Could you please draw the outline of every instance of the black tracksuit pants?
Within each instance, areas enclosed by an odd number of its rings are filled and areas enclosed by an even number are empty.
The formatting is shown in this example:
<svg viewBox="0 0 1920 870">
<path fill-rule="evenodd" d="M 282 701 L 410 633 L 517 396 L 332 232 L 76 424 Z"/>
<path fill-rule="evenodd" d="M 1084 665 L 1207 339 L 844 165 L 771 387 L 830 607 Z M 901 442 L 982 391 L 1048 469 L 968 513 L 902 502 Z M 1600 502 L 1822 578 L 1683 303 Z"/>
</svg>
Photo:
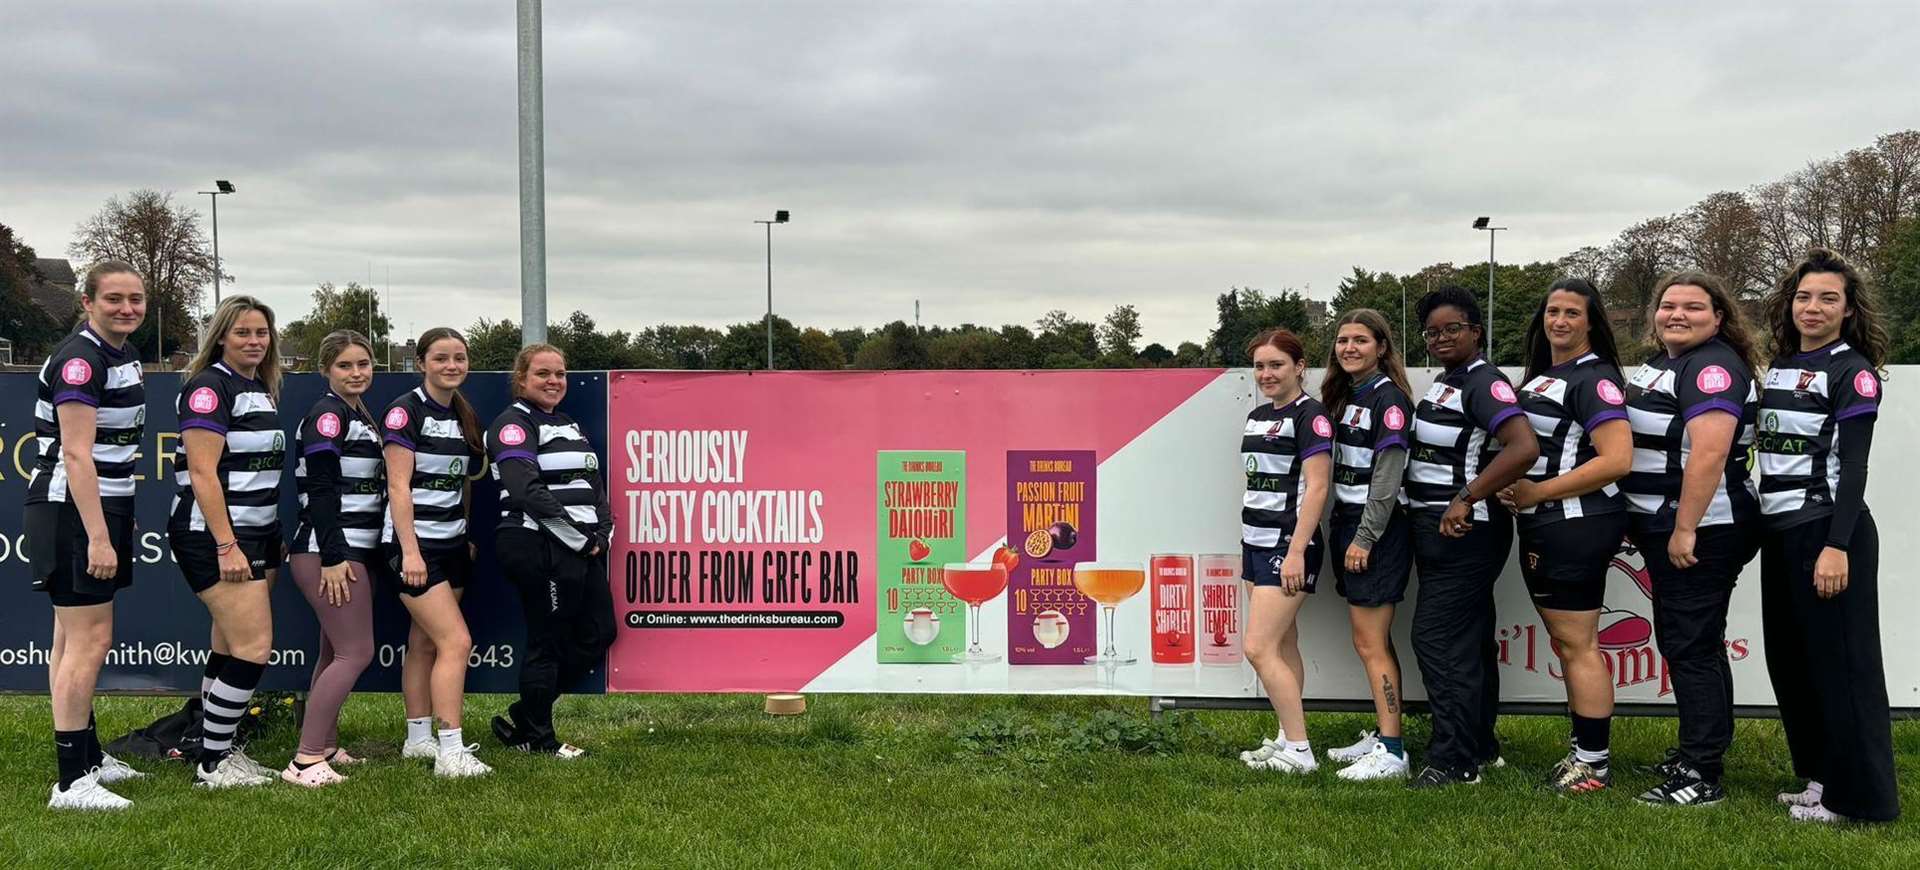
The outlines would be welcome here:
<svg viewBox="0 0 1920 870">
<path fill-rule="evenodd" d="M 613 602 L 605 570 L 606 553 L 593 557 L 574 552 L 542 532 L 518 528 L 503 528 L 498 532 L 496 549 L 505 575 L 519 593 L 527 628 L 527 639 L 520 674 L 520 699 L 509 707 L 509 714 L 520 735 L 539 747 L 555 743 L 551 711 L 561 692 L 602 664 L 615 636 Z"/>
<path fill-rule="evenodd" d="M 1437 528 L 1442 511 L 1421 511 L 1409 514 L 1419 583 L 1412 629 L 1413 647 L 1428 698 L 1433 723 L 1426 766 L 1459 772 L 1493 760 L 1501 753 L 1495 730 L 1499 698 L 1494 587 L 1510 556 L 1514 532 L 1511 516 L 1497 505 L 1491 505 L 1488 520 L 1475 520 L 1464 538 L 1443 537 Z"/>
<path fill-rule="evenodd" d="M 1641 553 L 1650 576 L 1657 647 L 1670 672 L 1678 721 L 1678 747 L 1681 759 L 1709 781 L 1718 783 L 1724 771 L 1724 756 L 1734 737 L 1733 678 L 1724 639 L 1730 602 L 1740 572 L 1753 555 L 1756 535 L 1751 530 L 1757 518 L 1740 523 L 1702 527 L 1696 533 L 1694 552 L 1697 564 L 1684 570 L 1673 566 L 1667 551 L 1672 530 L 1648 531 L 1636 525 L 1630 537 Z"/>
<path fill-rule="evenodd" d="M 1877 530 L 1869 513 L 1859 515 L 1848 548 L 1848 587 L 1836 597 L 1822 600 L 1815 592 L 1812 574 L 1829 532 L 1830 518 L 1822 518 L 1768 533 L 1762 552 L 1763 625 L 1767 664 L 1797 776 L 1824 784 L 1823 804 L 1837 814 L 1863 820 L 1886 821 L 1899 817 L 1890 716 L 1879 631 Z"/>
</svg>

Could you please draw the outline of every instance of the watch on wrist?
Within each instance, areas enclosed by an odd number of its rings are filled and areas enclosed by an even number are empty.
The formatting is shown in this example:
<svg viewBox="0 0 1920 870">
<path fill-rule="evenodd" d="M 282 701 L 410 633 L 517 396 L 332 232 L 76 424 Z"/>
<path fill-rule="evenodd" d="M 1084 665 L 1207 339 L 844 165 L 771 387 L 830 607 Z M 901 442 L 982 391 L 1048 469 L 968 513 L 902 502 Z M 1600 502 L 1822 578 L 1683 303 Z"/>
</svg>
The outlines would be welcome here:
<svg viewBox="0 0 1920 870">
<path fill-rule="evenodd" d="M 1472 506 L 1476 500 L 1471 494 L 1469 486 L 1463 486 L 1456 495 L 1455 498 L 1467 506 Z"/>
</svg>

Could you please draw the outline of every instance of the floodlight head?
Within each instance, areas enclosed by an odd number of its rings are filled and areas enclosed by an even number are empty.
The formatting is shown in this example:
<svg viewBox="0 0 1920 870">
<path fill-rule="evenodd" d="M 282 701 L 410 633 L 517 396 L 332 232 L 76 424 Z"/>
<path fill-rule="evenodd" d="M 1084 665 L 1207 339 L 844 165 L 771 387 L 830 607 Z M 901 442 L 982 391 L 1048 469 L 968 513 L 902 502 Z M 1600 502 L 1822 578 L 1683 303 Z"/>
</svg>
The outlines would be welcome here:
<svg viewBox="0 0 1920 870">
<path fill-rule="evenodd" d="M 777 210 L 774 217 L 774 222 L 779 223 L 784 223 L 789 222 L 790 214 L 788 210 Z"/>
<path fill-rule="evenodd" d="M 1488 229 L 1490 222 L 1490 217 L 1484 216 L 1476 218 L 1472 226 L 1475 229 Z"/>
<path fill-rule="evenodd" d="M 216 186 L 219 192 L 225 194 L 231 194 L 235 192 L 234 186 L 229 180 L 216 180 Z"/>
</svg>

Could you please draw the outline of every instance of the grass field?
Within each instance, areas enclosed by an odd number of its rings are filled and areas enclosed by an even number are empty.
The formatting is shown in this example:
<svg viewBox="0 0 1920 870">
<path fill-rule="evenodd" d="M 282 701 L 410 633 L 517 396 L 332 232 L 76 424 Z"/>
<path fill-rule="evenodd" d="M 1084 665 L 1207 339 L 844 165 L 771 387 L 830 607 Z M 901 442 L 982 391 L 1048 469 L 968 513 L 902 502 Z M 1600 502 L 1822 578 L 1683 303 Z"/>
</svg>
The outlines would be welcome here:
<svg viewBox="0 0 1920 870">
<path fill-rule="evenodd" d="M 1791 825 L 1771 796 L 1789 782 L 1784 740 L 1772 721 L 1740 721 L 1727 782 L 1733 799 L 1718 807 L 1682 810 L 1641 806 L 1631 796 L 1649 783 L 1629 763 L 1656 758 L 1672 737 L 1671 719 L 1623 719 L 1615 727 L 1616 789 L 1574 800 L 1536 792 L 1535 783 L 1564 751 L 1566 724 L 1555 717 L 1506 717 L 1499 726 L 1510 765 L 1479 785 L 1417 795 L 1395 785 L 1345 783 L 1327 766 L 1305 779 L 1249 771 L 1233 757 L 1271 726 L 1268 714 L 1179 712 L 1151 725 L 1143 700 L 916 696 L 814 696 L 805 716 L 777 719 L 758 713 L 758 696 L 620 696 L 563 701 L 562 735 L 593 749 L 589 758 L 569 763 L 511 755 L 480 736 L 482 758 L 498 768 L 485 779 L 447 783 L 396 754 L 401 712 L 397 695 L 353 698 L 341 729 L 349 749 L 374 758 L 340 785 L 313 793 L 284 784 L 225 794 L 192 790 L 184 764 L 144 763 L 150 778 L 116 787 L 137 805 L 122 814 L 51 814 L 44 807 L 53 773 L 44 697 L 0 696 L 0 866 L 515 867 L 821 865 L 920 868 L 970 866 L 1292 866 L 1615 865 L 1912 867 L 1920 856 L 1914 822 L 1840 830 Z M 170 699 L 111 698 L 98 705 L 102 736 L 116 736 L 178 705 Z M 1911 812 L 1920 793 L 1920 721 L 1895 725 L 1904 802 Z M 1365 719 L 1330 713 L 1311 717 L 1317 751 L 1347 741 Z M 275 727 L 249 751 L 265 764 L 283 765 L 295 742 L 292 727 Z M 470 700 L 468 732 L 478 735 L 509 698 L 483 695 Z M 1418 749 L 1425 721 L 1415 720 L 1409 734 Z"/>
</svg>

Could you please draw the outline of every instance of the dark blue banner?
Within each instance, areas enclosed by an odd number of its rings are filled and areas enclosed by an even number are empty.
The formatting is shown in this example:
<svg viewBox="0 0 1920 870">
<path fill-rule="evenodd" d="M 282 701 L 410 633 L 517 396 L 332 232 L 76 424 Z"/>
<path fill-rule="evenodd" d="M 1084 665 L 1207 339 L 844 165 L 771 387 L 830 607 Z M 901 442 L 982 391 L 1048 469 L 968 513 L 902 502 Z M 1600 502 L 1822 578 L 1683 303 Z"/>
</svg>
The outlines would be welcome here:
<svg viewBox="0 0 1920 870">
<path fill-rule="evenodd" d="M 148 373 L 145 443 L 139 457 L 134 585 L 116 596 L 115 642 L 99 684 L 103 691 L 197 693 L 208 646 L 210 617 L 182 579 L 167 544 L 166 526 L 173 494 L 178 373 Z M 37 385 L 35 374 L 0 374 L 0 691 L 46 692 L 53 610 L 43 594 L 31 591 L 22 520 L 22 504 L 35 455 L 33 408 Z M 525 634 L 517 596 L 501 575 L 493 552 L 498 488 L 487 474 L 474 480 L 471 531 L 479 550 L 475 575 L 462 604 L 475 646 L 467 686 L 473 692 L 516 692 Z M 273 589 L 274 651 L 262 688 L 295 691 L 306 690 L 319 648 L 318 621 L 283 567 Z M 375 588 L 376 651 L 374 661 L 357 686 L 360 690 L 398 691 L 409 620 L 393 589 Z M 562 411 L 573 417 L 604 457 L 608 408 L 604 373 L 574 373 Z M 279 407 L 290 446 L 301 418 L 327 387 L 317 373 L 288 376 Z M 484 426 L 509 404 L 508 376 L 500 372 L 472 374 L 463 390 Z M 365 401 L 377 416 L 389 401 L 420 384 L 418 374 L 377 375 Z M 282 486 L 282 526 L 289 536 L 298 523 L 291 452 Z M 578 691 L 604 692 L 604 669 L 598 669 L 574 688 Z"/>
</svg>

